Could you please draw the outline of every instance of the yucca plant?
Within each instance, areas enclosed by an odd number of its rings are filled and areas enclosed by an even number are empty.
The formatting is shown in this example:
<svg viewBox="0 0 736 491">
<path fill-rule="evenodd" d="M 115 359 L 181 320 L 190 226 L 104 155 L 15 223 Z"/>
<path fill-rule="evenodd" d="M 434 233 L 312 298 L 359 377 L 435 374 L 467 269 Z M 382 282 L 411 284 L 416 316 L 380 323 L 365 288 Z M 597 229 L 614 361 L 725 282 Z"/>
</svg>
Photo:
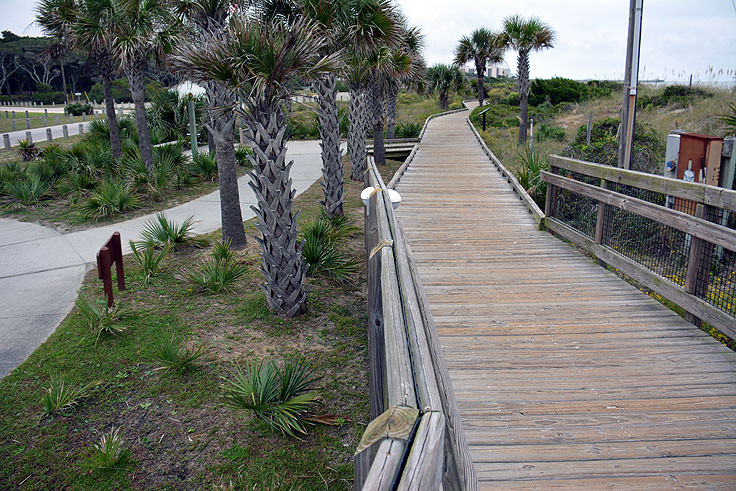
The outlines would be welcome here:
<svg viewBox="0 0 736 491">
<path fill-rule="evenodd" d="M 190 168 L 192 173 L 204 180 L 214 181 L 218 174 L 216 157 L 214 153 L 201 153 L 194 157 Z"/>
<path fill-rule="evenodd" d="M 229 291 L 230 287 L 240 278 L 246 274 L 248 270 L 247 265 L 226 260 L 213 260 L 205 263 L 199 270 L 185 273 L 184 277 L 198 287 L 207 290 L 212 293 L 218 293 L 222 291 Z"/>
<path fill-rule="evenodd" d="M 140 234 L 141 240 L 139 243 L 148 246 L 161 248 L 168 244 L 174 248 L 178 245 L 193 245 L 197 247 L 205 247 L 208 243 L 206 238 L 193 236 L 192 229 L 194 222 L 194 217 L 190 215 L 183 223 L 179 224 L 173 221 L 169 221 L 163 213 L 157 213 L 154 219 L 148 220 Z"/>
<path fill-rule="evenodd" d="M 144 278 L 142 284 L 145 287 L 159 282 L 156 276 L 160 270 L 162 262 L 171 251 L 173 246 L 170 244 L 165 244 L 161 249 L 157 249 L 149 245 L 135 243 L 134 241 L 128 241 L 135 260 L 143 269 Z"/>
<path fill-rule="evenodd" d="M 252 411 L 255 416 L 283 434 L 295 437 L 297 433 L 306 433 L 303 419 L 307 411 L 316 401 L 317 393 L 310 390 L 310 386 L 319 379 L 311 368 L 309 362 L 300 356 L 284 359 L 284 365 L 281 369 L 271 360 L 248 363 L 244 373 L 238 365 L 232 373 L 231 378 L 223 378 L 222 388 L 225 394 L 226 403 L 233 408 Z"/>
<path fill-rule="evenodd" d="M 17 150 L 18 154 L 22 159 L 24 161 L 30 161 L 34 160 L 38 157 L 39 151 L 35 144 L 31 142 L 28 139 L 18 140 L 17 146 Z"/>
<path fill-rule="evenodd" d="M 541 177 L 541 171 L 547 169 L 546 159 L 540 155 L 539 151 L 534 151 L 527 147 L 525 154 L 520 155 L 521 165 L 517 173 L 518 182 L 540 206 L 543 206 L 546 195 L 546 184 Z"/>
<path fill-rule="evenodd" d="M 186 339 L 173 335 L 171 336 L 163 336 L 156 347 L 155 356 L 160 365 L 156 370 L 169 370 L 179 372 L 183 372 L 194 368 L 195 362 L 205 354 L 207 349 L 205 345 L 200 345 L 195 349 L 191 350 L 186 347 Z"/>
<path fill-rule="evenodd" d="M 55 412 L 69 409 L 77 405 L 81 399 L 89 395 L 90 390 L 99 384 L 99 382 L 93 382 L 86 384 L 75 385 L 67 383 L 52 375 L 50 385 L 45 391 L 42 399 L 44 415 L 49 415 Z"/>
<path fill-rule="evenodd" d="M 60 194 L 70 197 L 78 197 L 83 192 L 94 188 L 96 182 L 93 176 L 85 172 L 71 172 L 57 185 L 57 189 Z"/>
<path fill-rule="evenodd" d="M 95 343 L 96 345 L 102 335 L 116 335 L 124 331 L 125 327 L 118 325 L 117 322 L 120 317 L 120 313 L 116 305 L 111 309 L 104 307 L 100 308 L 95 301 L 81 295 L 77 299 L 76 304 L 87 321 L 88 327 L 95 337 Z"/>
<path fill-rule="evenodd" d="M 321 273 L 331 277 L 340 282 L 347 281 L 358 269 L 357 259 L 349 257 L 339 249 L 339 242 L 346 236 L 348 228 L 344 225 L 336 227 L 330 220 L 320 217 L 315 220 L 304 225 L 302 231 L 302 252 L 310 275 Z"/>
<path fill-rule="evenodd" d="M 82 204 L 81 209 L 82 213 L 87 217 L 93 219 L 97 219 L 104 218 L 138 208 L 140 203 L 139 197 L 130 187 L 127 183 L 119 179 L 109 177 L 100 183 L 98 188 L 87 201 Z"/>
<path fill-rule="evenodd" d="M 128 455 L 128 451 L 124 446 L 123 434 L 120 427 L 116 428 L 113 426 L 109 432 L 102 435 L 97 443 L 93 443 L 89 457 L 89 463 L 92 468 L 101 469 L 112 469 L 122 464 Z"/>
<path fill-rule="evenodd" d="M 31 175 L 23 178 L 6 183 L 7 193 L 12 200 L 6 206 L 10 209 L 15 210 L 19 210 L 38 205 L 42 197 L 44 197 L 51 187 L 48 182 L 44 181 L 37 175 Z"/>
</svg>

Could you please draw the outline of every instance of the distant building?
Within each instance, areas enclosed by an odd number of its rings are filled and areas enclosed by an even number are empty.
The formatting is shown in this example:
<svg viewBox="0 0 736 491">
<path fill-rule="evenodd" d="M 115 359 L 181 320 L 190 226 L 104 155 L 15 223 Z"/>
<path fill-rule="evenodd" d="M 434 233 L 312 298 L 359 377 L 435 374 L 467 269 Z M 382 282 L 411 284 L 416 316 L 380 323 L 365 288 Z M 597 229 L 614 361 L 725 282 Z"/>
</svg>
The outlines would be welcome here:
<svg viewBox="0 0 736 491">
<path fill-rule="evenodd" d="M 494 78 L 503 77 L 511 77 L 511 72 L 509 68 L 496 65 L 491 65 L 486 67 L 484 77 L 490 77 Z M 474 64 L 470 63 L 461 67 L 461 71 L 467 75 L 476 76 Z"/>
</svg>

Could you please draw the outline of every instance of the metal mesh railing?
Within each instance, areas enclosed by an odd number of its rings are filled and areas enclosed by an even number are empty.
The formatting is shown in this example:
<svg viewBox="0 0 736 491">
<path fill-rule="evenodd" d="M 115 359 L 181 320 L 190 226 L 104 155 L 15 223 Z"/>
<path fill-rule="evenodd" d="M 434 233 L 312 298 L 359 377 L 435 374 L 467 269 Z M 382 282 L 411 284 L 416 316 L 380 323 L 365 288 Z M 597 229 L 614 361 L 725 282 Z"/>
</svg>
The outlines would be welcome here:
<svg viewBox="0 0 736 491">
<path fill-rule="evenodd" d="M 594 241 L 597 227 L 601 227 L 599 239 L 600 243 L 659 276 L 691 293 L 716 308 L 732 316 L 736 316 L 736 251 L 695 237 L 677 228 L 612 205 L 601 204 L 596 200 L 566 189 L 555 187 L 554 218 Z M 616 182 L 607 181 L 603 184 L 605 189 L 666 208 L 702 218 L 732 230 L 736 230 L 736 213 L 675 196 Z M 602 185 L 602 178 L 552 166 L 551 173 L 598 187 Z M 598 215 L 599 206 L 604 206 L 601 224 Z M 696 273 L 688 278 L 688 268 L 695 268 Z M 704 212 L 698 212 L 698 206 L 704 206 Z"/>
<path fill-rule="evenodd" d="M 595 233 L 598 209 L 598 205 L 596 201 L 590 198 L 560 188 L 557 192 L 555 208 L 555 218 L 559 220 L 582 233 L 589 238 L 593 238 Z M 593 177 L 567 170 L 557 168 L 553 168 L 552 172 L 578 181 L 597 186 L 599 186 L 601 181 L 600 178 Z"/>
</svg>

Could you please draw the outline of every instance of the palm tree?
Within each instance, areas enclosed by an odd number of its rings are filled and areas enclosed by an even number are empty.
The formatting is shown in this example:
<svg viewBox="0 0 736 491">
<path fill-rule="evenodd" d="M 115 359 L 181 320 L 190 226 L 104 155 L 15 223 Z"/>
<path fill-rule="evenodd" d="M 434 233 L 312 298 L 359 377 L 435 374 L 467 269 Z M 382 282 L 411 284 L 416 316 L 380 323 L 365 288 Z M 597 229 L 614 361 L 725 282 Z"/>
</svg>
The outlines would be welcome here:
<svg viewBox="0 0 736 491">
<path fill-rule="evenodd" d="M 484 85 L 483 85 L 487 63 L 500 63 L 503 59 L 504 48 L 499 44 L 499 36 L 486 28 L 480 28 L 473 31 L 470 36 L 463 36 L 460 40 L 455 50 L 455 64 L 459 66 L 472 61 L 474 62 L 477 76 L 478 100 L 480 106 L 483 105 L 485 93 Z"/>
<path fill-rule="evenodd" d="M 162 60 L 165 53 L 171 50 L 173 42 L 178 36 L 177 23 L 168 8 L 166 0 L 112 0 L 112 10 L 108 28 L 113 36 L 112 41 L 115 56 L 128 79 L 135 110 L 135 114 L 141 157 L 149 171 L 153 172 L 153 155 L 149 130 L 147 124 L 145 108 L 145 75 L 151 59 Z"/>
<path fill-rule="evenodd" d="M 400 34 L 395 7 L 390 0 L 349 0 L 347 11 L 349 29 L 347 38 L 344 43 L 347 50 L 345 76 L 349 83 L 350 91 L 348 150 L 352 164 L 351 179 L 357 181 L 363 181 L 366 168 L 366 137 L 369 127 L 372 127 L 372 114 L 370 110 L 368 88 L 370 84 L 371 74 L 369 60 L 374 52 L 382 45 L 395 43 Z"/>
<path fill-rule="evenodd" d="M 246 237 L 243 225 L 238 186 L 237 165 L 234 147 L 236 94 L 234 89 L 217 80 L 203 80 L 201 84 L 205 87 L 207 108 L 209 119 L 208 134 L 213 136 L 218 169 L 218 176 L 221 211 L 222 235 L 223 242 L 229 243 L 232 249 L 240 249 L 246 246 Z M 190 29 L 188 42 L 196 44 L 207 44 L 213 39 L 221 38 L 227 34 L 227 20 L 232 0 L 180 0 L 176 5 L 176 10 L 186 21 Z M 192 68 L 185 59 L 180 59 L 178 65 L 185 73 Z"/>
<path fill-rule="evenodd" d="M 551 27 L 536 17 L 525 19 L 517 14 L 504 19 L 504 28 L 500 41 L 502 46 L 517 50 L 517 72 L 520 100 L 520 125 L 518 145 L 525 143 L 528 123 L 528 99 L 530 83 L 529 75 L 530 71 L 529 58 L 530 51 L 537 51 L 542 49 L 554 47 L 555 33 Z"/>
<path fill-rule="evenodd" d="M 396 78 L 388 80 L 386 98 L 386 137 L 392 140 L 395 136 L 395 131 L 397 115 L 397 98 L 400 87 L 421 87 L 423 83 L 423 76 L 426 71 L 426 67 L 422 54 L 424 39 L 423 35 L 418 27 L 404 27 L 399 46 L 394 51 L 395 63 L 398 69 Z"/>
<path fill-rule="evenodd" d="M 187 65 L 195 81 L 216 80 L 239 92 L 246 109 L 236 108 L 246 122 L 254 153 L 250 185 L 258 199 L 258 207 L 252 207 L 258 219 L 257 227 L 263 236 L 257 239 L 262 247 L 261 270 L 265 277 L 263 288 L 270 311 L 291 318 L 302 313 L 306 310 L 307 290 L 305 284 L 306 270 L 298 238 L 297 215 L 292 213 L 294 192 L 289 174 L 293 162 L 286 161 L 286 119 L 279 104 L 290 97 L 287 88 L 294 79 L 315 80 L 339 68 L 339 55 L 321 56 L 327 40 L 321 36 L 319 26 L 312 21 L 302 18 L 283 18 L 265 19 L 250 10 L 233 14 L 225 35 L 194 44 L 180 44 L 175 51 L 174 63 Z"/>
<path fill-rule="evenodd" d="M 444 64 L 437 64 L 427 70 L 427 75 L 429 90 L 439 94 L 440 106 L 443 110 L 448 108 L 448 92 L 453 89 L 458 89 L 462 87 L 464 79 L 462 75 L 457 67 Z"/>
<path fill-rule="evenodd" d="M 336 73 L 326 73 L 315 82 L 318 95 L 318 114 L 322 153 L 322 165 L 324 199 L 323 204 L 326 216 L 335 217 L 343 215 L 343 193 L 344 177 L 342 165 L 342 153 L 340 149 L 340 133 L 338 115 Z M 322 0 L 302 0 L 301 4 L 304 16 L 316 23 L 320 30 L 320 35 L 326 39 L 322 55 L 328 55 L 341 52 L 347 21 L 347 0 L 340 0 L 328 2 Z"/>
<path fill-rule="evenodd" d="M 45 33 L 55 38 L 55 45 L 61 54 L 67 53 L 71 48 L 84 49 L 95 64 L 103 83 L 107 117 L 112 151 L 115 158 L 122 156 L 122 148 L 112 92 L 112 79 L 115 69 L 115 61 L 111 55 L 111 42 L 106 22 L 112 9 L 110 0 L 41 0 L 36 9 L 36 20 Z"/>
</svg>

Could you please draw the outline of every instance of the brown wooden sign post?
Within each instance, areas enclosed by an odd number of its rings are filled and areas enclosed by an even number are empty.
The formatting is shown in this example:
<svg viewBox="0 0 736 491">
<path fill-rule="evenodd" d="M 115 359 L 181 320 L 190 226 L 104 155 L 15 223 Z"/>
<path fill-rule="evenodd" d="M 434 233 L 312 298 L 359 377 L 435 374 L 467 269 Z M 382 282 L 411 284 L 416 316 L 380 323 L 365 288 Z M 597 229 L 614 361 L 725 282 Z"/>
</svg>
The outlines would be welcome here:
<svg viewBox="0 0 736 491">
<path fill-rule="evenodd" d="M 108 300 L 107 304 L 108 308 L 112 307 L 114 303 L 111 268 L 114 262 L 116 268 L 118 291 L 125 291 L 125 283 L 121 240 L 119 232 L 115 232 L 101 248 L 97 254 L 98 275 L 103 281 L 104 293 Z"/>
</svg>

